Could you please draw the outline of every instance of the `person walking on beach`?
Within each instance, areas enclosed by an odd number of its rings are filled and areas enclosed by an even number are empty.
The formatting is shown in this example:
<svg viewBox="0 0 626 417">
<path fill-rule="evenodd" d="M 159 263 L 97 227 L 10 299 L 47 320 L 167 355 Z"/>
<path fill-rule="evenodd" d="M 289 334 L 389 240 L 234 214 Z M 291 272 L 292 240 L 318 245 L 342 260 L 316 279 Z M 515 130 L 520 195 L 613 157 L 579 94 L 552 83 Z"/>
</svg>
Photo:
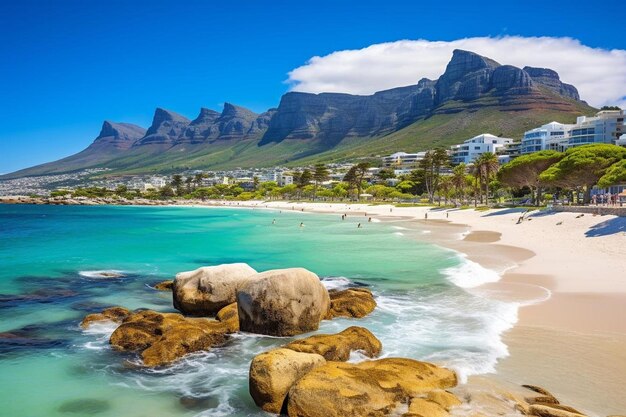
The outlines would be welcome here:
<svg viewBox="0 0 626 417">
<path fill-rule="evenodd" d="M 449 212 L 446 212 L 446 218 L 449 218 Z"/>
<path fill-rule="evenodd" d="M 428 220 L 428 213 L 425 213 L 425 220 Z"/>
</svg>

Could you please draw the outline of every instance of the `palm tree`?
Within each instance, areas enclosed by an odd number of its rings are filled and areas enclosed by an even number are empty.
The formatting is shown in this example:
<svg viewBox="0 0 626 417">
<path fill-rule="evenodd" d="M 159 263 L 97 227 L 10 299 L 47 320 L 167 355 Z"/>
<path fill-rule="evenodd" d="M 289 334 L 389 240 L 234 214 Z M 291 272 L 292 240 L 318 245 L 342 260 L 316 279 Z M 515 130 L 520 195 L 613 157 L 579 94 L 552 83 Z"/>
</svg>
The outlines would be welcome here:
<svg viewBox="0 0 626 417">
<path fill-rule="evenodd" d="M 478 157 L 474 162 L 475 167 L 481 180 L 481 182 L 484 187 L 485 194 L 486 204 L 489 205 L 489 184 L 492 177 L 499 169 L 499 163 L 497 155 L 491 152 L 485 152 Z"/>
<path fill-rule="evenodd" d="M 466 183 L 466 169 L 467 171 L 466 164 L 462 163 L 454 167 L 453 172 L 451 179 L 452 185 L 454 187 L 456 196 L 457 196 L 457 200 L 462 200 L 464 197 L 464 191 Z"/>
</svg>

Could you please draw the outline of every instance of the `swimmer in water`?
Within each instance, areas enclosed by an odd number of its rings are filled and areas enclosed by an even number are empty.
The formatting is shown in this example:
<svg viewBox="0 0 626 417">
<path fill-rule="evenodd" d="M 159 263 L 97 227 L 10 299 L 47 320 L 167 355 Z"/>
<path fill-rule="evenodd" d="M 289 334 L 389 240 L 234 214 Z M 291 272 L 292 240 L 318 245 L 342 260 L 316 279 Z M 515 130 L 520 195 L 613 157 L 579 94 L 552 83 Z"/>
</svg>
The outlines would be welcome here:
<svg viewBox="0 0 626 417">
<path fill-rule="evenodd" d="M 304 228 L 304 224 L 302 221 L 300 224 L 301 229 L 303 226 Z"/>
<path fill-rule="evenodd" d="M 361 228 L 361 223 L 358 223 L 357 228 Z"/>
<path fill-rule="evenodd" d="M 272 224 L 275 224 L 276 222 L 275 218 L 274 220 L 273 218 Z"/>
<path fill-rule="evenodd" d="M 372 222 L 372 218 L 370 216 L 368 219 L 368 222 Z"/>
</svg>

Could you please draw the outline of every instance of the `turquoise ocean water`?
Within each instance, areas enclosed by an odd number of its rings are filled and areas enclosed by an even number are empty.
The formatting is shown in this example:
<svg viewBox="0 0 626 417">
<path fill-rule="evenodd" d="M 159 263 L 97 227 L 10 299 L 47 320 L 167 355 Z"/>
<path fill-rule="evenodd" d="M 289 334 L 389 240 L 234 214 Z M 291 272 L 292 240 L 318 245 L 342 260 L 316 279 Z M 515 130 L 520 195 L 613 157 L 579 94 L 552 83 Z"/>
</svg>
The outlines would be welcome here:
<svg viewBox="0 0 626 417">
<path fill-rule="evenodd" d="M 221 263 L 246 262 L 258 270 L 303 266 L 317 273 L 329 288 L 366 284 L 377 296 L 378 308 L 369 317 L 359 320 L 340 319 L 323 322 L 319 332 L 336 332 L 354 324 L 369 328 L 384 344 L 383 356 L 401 356 L 432 361 L 455 368 L 462 376 L 493 371 L 497 359 L 507 354 L 499 335 L 515 321 L 516 306 L 476 296 L 453 284 L 468 272 L 464 260 L 455 253 L 417 239 L 424 230 L 401 223 L 367 223 L 355 216 L 341 222 L 340 216 L 258 210 L 157 207 L 110 207 L 0 206 L 0 416 L 44 417 L 71 416 L 262 416 L 247 393 L 248 365 L 254 355 L 290 340 L 241 334 L 235 336 L 228 346 L 189 356 L 169 368 L 150 370 L 135 367 L 136 357 L 111 351 L 106 343 L 113 328 L 102 324 L 83 332 L 78 325 L 83 316 L 111 305 L 172 311 L 171 293 L 155 291 L 149 286 L 178 272 Z M 100 279 L 92 271 L 121 270 L 125 276 L 120 279 Z M 472 265 L 472 275 L 482 273 Z"/>
</svg>

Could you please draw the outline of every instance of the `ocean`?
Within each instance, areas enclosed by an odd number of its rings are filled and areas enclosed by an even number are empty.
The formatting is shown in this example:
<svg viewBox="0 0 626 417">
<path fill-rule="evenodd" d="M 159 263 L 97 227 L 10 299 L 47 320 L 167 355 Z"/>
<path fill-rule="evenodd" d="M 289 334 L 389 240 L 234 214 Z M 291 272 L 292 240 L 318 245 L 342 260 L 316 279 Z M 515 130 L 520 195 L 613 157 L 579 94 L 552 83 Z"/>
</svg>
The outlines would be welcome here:
<svg viewBox="0 0 626 417">
<path fill-rule="evenodd" d="M 187 356 L 172 366 L 160 369 L 139 368 L 136 356 L 112 351 L 107 342 L 114 327 L 99 324 L 85 331 L 78 326 L 84 315 L 114 305 L 172 311 L 171 293 L 155 291 L 150 285 L 172 277 L 178 272 L 221 263 L 246 262 L 259 271 L 277 268 L 304 267 L 318 274 L 328 288 L 366 286 L 374 292 L 379 307 L 364 319 L 338 319 L 322 322 L 319 333 L 335 333 L 355 324 L 369 329 L 383 342 L 383 357 L 407 357 L 438 363 L 455 369 L 463 380 L 471 375 L 493 372 L 498 359 L 508 355 L 500 335 L 517 321 L 517 305 L 482 297 L 465 288 L 493 279 L 493 274 L 453 252 L 422 240 L 427 227 L 401 222 L 367 223 L 363 217 L 317 214 L 296 212 L 228 208 L 0 205 L 0 415 L 35 417 L 79 416 L 263 416 L 248 394 L 248 369 L 252 356 L 292 340 L 237 333 L 226 346 Z M 98 271 L 120 271 L 122 279 L 101 279 Z M 357 353 L 351 360 L 362 360 Z"/>
</svg>

